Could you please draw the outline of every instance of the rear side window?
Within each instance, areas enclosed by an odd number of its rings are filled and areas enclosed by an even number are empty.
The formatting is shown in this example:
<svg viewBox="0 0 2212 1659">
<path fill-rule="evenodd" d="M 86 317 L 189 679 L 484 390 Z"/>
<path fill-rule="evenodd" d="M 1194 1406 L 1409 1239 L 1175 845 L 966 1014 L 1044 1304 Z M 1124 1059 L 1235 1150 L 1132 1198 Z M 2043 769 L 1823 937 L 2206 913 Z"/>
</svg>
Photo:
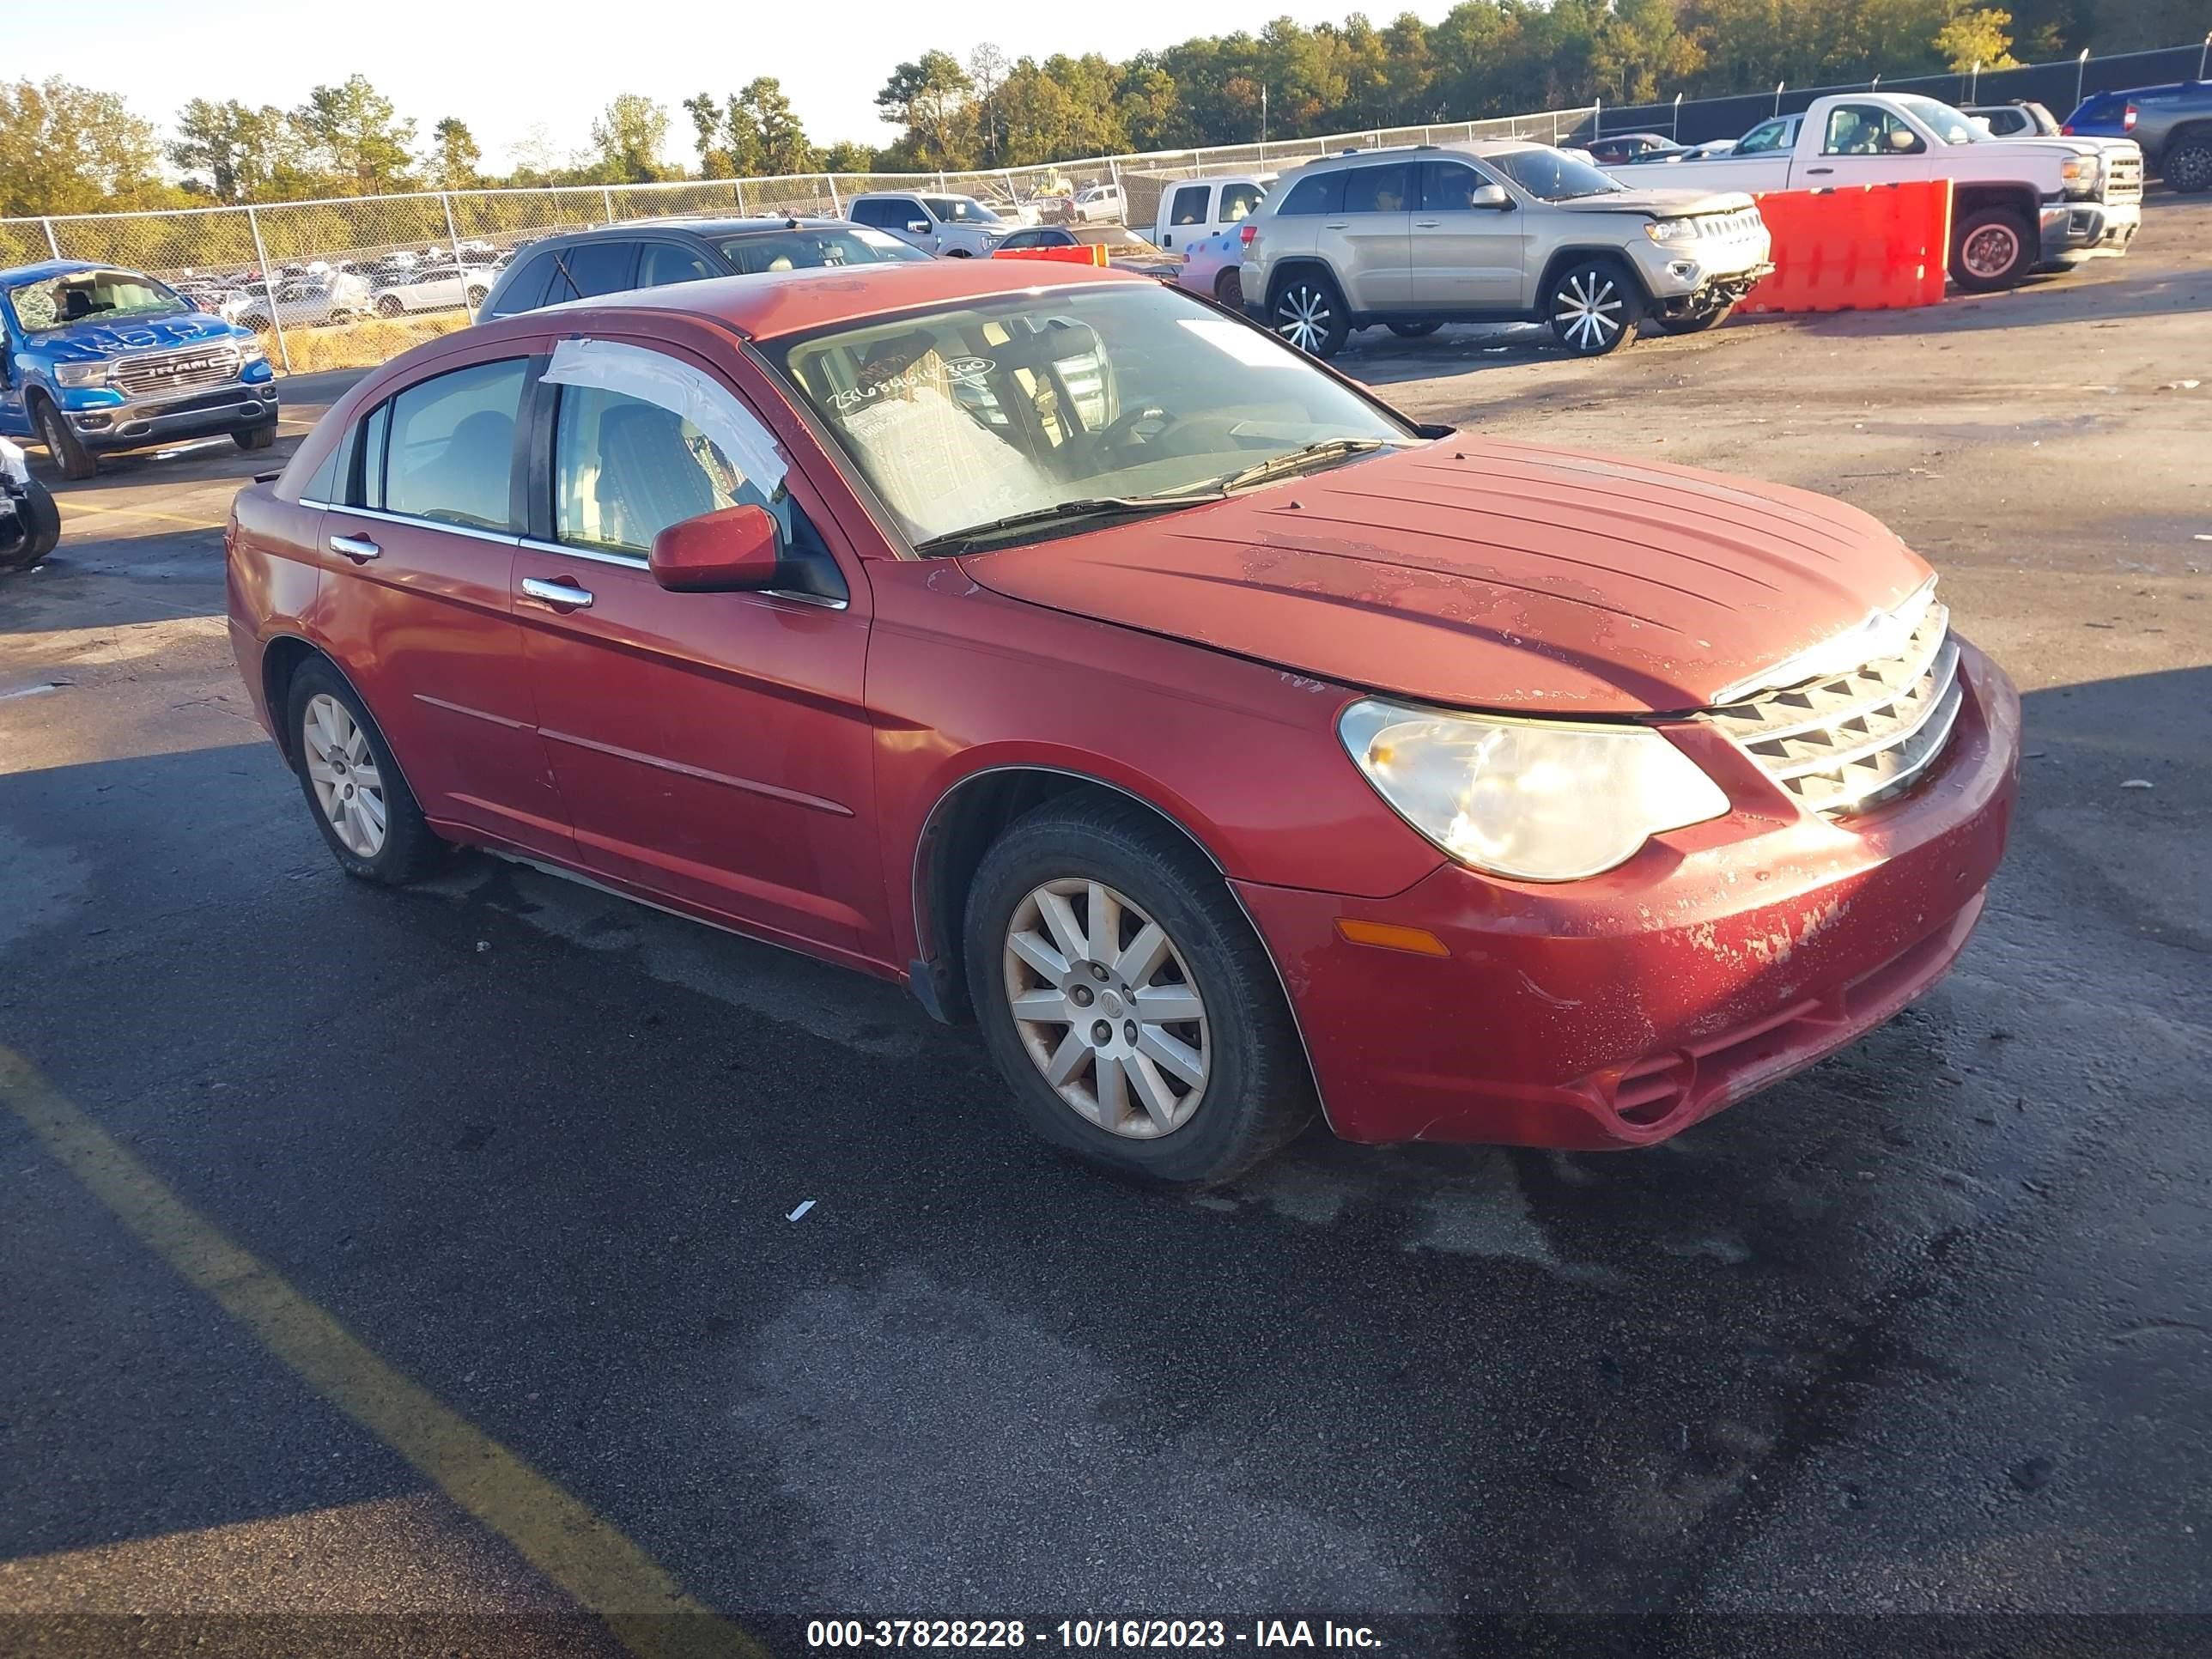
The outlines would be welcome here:
<svg viewBox="0 0 2212 1659">
<path fill-rule="evenodd" d="M 1346 175 L 1343 210 L 1349 213 L 1389 213 L 1406 210 L 1410 206 L 1409 169 L 1403 164 L 1353 169 Z"/>
<path fill-rule="evenodd" d="M 493 317 L 513 315 L 532 310 L 544 302 L 547 284 L 553 271 L 554 256 L 551 252 L 542 252 L 528 258 L 518 267 L 499 295 L 496 305 L 487 313 Z"/>
<path fill-rule="evenodd" d="M 720 274 L 704 252 L 693 247 L 672 242 L 647 241 L 641 246 L 635 286 L 643 288 L 696 281 Z"/>
<path fill-rule="evenodd" d="M 624 290 L 632 287 L 637 244 L 628 240 L 609 240 L 580 244 L 568 250 L 565 262 L 579 297 L 590 297 Z"/>
<path fill-rule="evenodd" d="M 1321 174 L 1310 174 L 1297 182 L 1277 210 L 1279 215 L 1321 215 L 1343 211 L 1345 174 L 1341 170 Z"/>
<path fill-rule="evenodd" d="M 1251 184 L 1234 184 L 1224 187 L 1221 198 L 1220 216 L 1224 222 L 1235 223 L 1247 218 L 1265 194 L 1263 187 Z"/>
<path fill-rule="evenodd" d="M 422 381 L 391 398 L 383 459 L 383 507 L 388 511 L 439 522 L 499 531 L 510 529 L 515 429 L 525 381 L 525 361 L 511 358 L 460 369 Z"/>
<path fill-rule="evenodd" d="M 1175 226 L 1200 225 L 1207 222 L 1212 189 L 1210 185 L 1200 184 L 1178 187 L 1172 200 L 1170 223 Z"/>
</svg>

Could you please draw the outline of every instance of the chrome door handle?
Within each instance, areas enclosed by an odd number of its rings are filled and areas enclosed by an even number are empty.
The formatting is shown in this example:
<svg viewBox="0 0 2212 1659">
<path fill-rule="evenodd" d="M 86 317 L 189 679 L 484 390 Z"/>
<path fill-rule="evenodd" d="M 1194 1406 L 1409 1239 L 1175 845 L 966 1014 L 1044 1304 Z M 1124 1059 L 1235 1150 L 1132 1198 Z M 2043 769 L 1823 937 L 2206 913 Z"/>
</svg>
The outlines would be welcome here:
<svg viewBox="0 0 2212 1659">
<path fill-rule="evenodd" d="M 1414 228 L 1437 228 L 1441 222 L 1432 220 L 1431 221 L 1419 221 L 1414 222 Z"/>
<path fill-rule="evenodd" d="M 381 550 L 376 543 L 365 538 L 346 535 L 333 534 L 327 538 L 330 550 L 343 556 L 357 563 L 362 563 L 379 557 Z"/>
<path fill-rule="evenodd" d="M 555 606 L 572 610 L 589 608 L 593 603 L 593 594 L 572 582 L 546 580 L 535 578 L 525 578 L 521 584 L 523 592 L 527 596 Z"/>
<path fill-rule="evenodd" d="M 1337 230 L 1348 228 L 1348 221 L 1344 222 L 1326 222 L 1323 228 L 1333 230 Z"/>
</svg>

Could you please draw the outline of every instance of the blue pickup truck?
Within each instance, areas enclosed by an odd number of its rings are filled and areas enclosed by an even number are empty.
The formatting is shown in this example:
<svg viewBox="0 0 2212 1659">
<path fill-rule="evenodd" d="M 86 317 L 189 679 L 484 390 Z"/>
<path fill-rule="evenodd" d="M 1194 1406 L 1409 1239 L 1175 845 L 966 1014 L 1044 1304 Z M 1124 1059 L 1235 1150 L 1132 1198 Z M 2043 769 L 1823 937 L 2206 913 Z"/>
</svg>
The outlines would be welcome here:
<svg viewBox="0 0 2212 1659">
<path fill-rule="evenodd" d="M 0 270 L 0 435 L 27 437 L 44 445 L 65 477 L 92 477 L 100 453 L 228 433 L 243 450 L 266 448 L 275 439 L 279 399 L 264 351 L 251 331 L 198 310 L 169 287 L 145 275 L 92 263 L 57 261 Z"/>
</svg>

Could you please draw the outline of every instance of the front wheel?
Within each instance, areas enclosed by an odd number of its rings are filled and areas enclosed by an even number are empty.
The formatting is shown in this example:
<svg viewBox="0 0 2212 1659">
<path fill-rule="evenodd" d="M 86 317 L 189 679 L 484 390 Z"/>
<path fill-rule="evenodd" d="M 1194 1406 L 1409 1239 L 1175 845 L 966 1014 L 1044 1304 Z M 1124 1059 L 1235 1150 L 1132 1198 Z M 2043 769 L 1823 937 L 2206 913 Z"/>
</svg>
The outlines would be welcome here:
<svg viewBox="0 0 2212 1659">
<path fill-rule="evenodd" d="M 1041 806 L 1011 827 L 987 854 L 970 889 L 965 915 L 965 969 L 986 1042 L 1009 1085 L 1017 1116 L 1040 1137 L 1099 1166 L 1170 1185 L 1206 1186 L 1231 1179 L 1293 1138 L 1314 1114 L 1311 1084 L 1284 994 L 1261 945 L 1216 872 L 1188 846 L 1133 805 L 1084 797 Z"/>
<path fill-rule="evenodd" d="M 265 450 L 272 446 L 276 433 L 274 422 L 235 431 L 231 434 L 237 447 L 243 451 L 254 451 Z"/>
<path fill-rule="evenodd" d="M 1710 311 L 1683 317 L 1656 319 L 1656 325 L 1662 332 L 1668 336 L 1688 335 L 1709 331 L 1718 326 L 1728 319 L 1734 308 L 1732 305 L 1724 305 Z"/>
<path fill-rule="evenodd" d="M 429 828 L 374 722 L 343 678 L 319 659 L 303 665 L 292 678 L 287 701 L 287 728 L 296 773 L 318 826 L 343 869 L 356 878 L 392 885 L 404 884 L 431 871 L 446 848 Z"/>
<path fill-rule="evenodd" d="M 1240 269 L 1231 266 L 1218 275 L 1213 286 L 1213 294 L 1218 303 L 1231 309 L 1242 311 L 1243 303 Z"/>
<path fill-rule="evenodd" d="M 0 558 L 0 568 L 29 568 L 44 560 L 58 544 L 62 526 L 59 510 L 50 491 L 35 478 L 26 479 L 24 492 L 16 507 L 24 525 L 24 538 L 11 555 Z"/>
<path fill-rule="evenodd" d="M 2179 193 L 2198 193 L 2212 188 L 2212 137 L 2191 137 L 2177 143 L 2166 155 L 2161 167 L 2161 175 L 2169 186 Z"/>
<path fill-rule="evenodd" d="M 1280 337 L 1298 349 L 1324 359 L 1335 356 L 1349 337 L 1349 320 L 1342 295 L 1330 277 L 1300 271 L 1284 280 L 1278 287 L 1269 311 L 1270 328 Z"/>
<path fill-rule="evenodd" d="M 1640 295 L 1623 268 L 1612 261 L 1601 259 L 1571 263 L 1553 277 L 1545 300 L 1545 312 L 1558 342 L 1578 356 L 1593 357 L 1608 354 L 1632 339 L 1641 314 Z"/>
<path fill-rule="evenodd" d="M 404 308 L 403 302 L 392 295 L 386 295 L 376 301 L 375 310 L 379 315 L 387 319 L 398 318 L 403 314 Z"/>
<path fill-rule="evenodd" d="M 67 480 L 74 481 L 91 480 L 97 473 L 97 457 L 76 438 L 55 405 L 41 399 L 38 405 L 38 423 L 40 437 L 52 461 Z"/>
<path fill-rule="evenodd" d="M 1990 292 L 2014 286 L 2027 276 L 2037 256 L 2029 224 L 2016 210 L 1990 207 L 1967 215 L 1954 234 L 1949 274 L 1962 289 L 1975 292 Z"/>
</svg>

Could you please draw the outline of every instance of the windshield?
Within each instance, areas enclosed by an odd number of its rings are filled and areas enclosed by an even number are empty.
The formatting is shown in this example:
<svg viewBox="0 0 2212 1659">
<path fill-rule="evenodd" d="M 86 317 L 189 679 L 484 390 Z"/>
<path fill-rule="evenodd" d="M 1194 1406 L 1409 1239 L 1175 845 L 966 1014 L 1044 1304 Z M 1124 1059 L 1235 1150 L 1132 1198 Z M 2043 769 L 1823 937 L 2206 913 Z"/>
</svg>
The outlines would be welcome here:
<svg viewBox="0 0 2212 1659">
<path fill-rule="evenodd" d="M 1972 120 L 1954 107 L 1920 94 L 1899 95 L 1896 102 L 1935 132 L 1940 141 L 1948 144 L 1960 144 L 1984 141 L 1990 136 Z"/>
<path fill-rule="evenodd" d="M 720 243 L 720 250 L 737 272 L 750 275 L 793 270 L 871 264 L 929 257 L 889 236 L 863 229 L 842 228 L 807 228 L 746 234 Z"/>
<path fill-rule="evenodd" d="M 765 345 L 915 544 L 1070 503 L 1194 493 L 1254 466 L 1334 439 L 1394 444 L 1415 441 L 1407 427 L 1267 334 L 1159 283 L 1144 282 L 1018 294 Z M 991 544 L 1050 536 L 1054 526 L 1037 524 Z"/>
<path fill-rule="evenodd" d="M 173 291 L 149 277 L 120 270 L 77 271 L 15 287 L 7 293 L 20 325 L 27 334 L 47 331 L 94 319 L 103 322 L 181 313 L 194 308 Z"/>
<path fill-rule="evenodd" d="M 1506 174 L 1518 186 L 1540 200 L 1555 202 L 1622 191 L 1624 186 L 1599 168 L 1553 149 L 1533 148 L 1483 155 L 1484 163 Z"/>
<path fill-rule="evenodd" d="M 930 196 L 923 198 L 926 207 L 939 222 L 994 226 L 1002 222 L 995 214 L 972 198 Z"/>
</svg>

